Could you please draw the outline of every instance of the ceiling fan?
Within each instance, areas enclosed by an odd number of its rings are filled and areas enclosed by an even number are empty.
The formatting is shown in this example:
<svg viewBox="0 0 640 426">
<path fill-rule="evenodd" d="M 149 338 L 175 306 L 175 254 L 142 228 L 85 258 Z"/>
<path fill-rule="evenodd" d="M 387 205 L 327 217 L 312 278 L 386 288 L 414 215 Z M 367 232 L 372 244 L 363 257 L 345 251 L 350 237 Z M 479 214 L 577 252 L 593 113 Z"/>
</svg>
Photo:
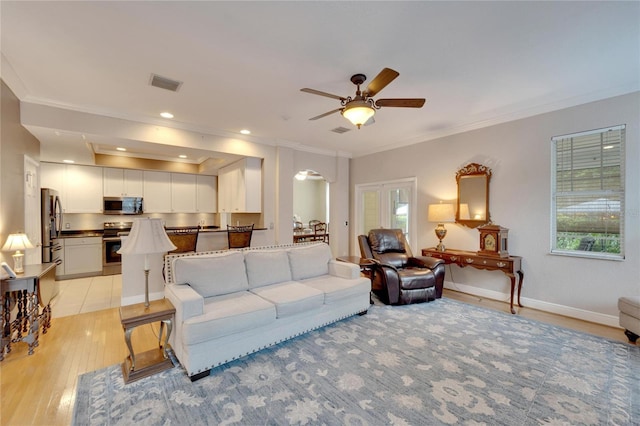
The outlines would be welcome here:
<svg viewBox="0 0 640 426">
<path fill-rule="evenodd" d="M 311 118 L 308 120 L 316 120 L 327 116 L 339 111 L 346 118 L 360 129 L 361 125 L 369 123 L 372 120 L 376 110 L 382 107 L 397 107 L 420 108 L 425 104 L 425 98 L 407 98 L 381 99 L 375 100 L 372 98 L 390 83 L 399 76 L 398 72 L 389 68 L 384 68 L 368 85 L 364 91 L 360 91 L 360 87 L 366 79 L 365 74 L 356 74 L 351 77 L 351 82 L 357 86 L 355 97 L 344 97 L 308 88 L 301 89 L 302 92 L 318 95 L 340 100 L 342 107 L 327 112 Z"/>
</svg>

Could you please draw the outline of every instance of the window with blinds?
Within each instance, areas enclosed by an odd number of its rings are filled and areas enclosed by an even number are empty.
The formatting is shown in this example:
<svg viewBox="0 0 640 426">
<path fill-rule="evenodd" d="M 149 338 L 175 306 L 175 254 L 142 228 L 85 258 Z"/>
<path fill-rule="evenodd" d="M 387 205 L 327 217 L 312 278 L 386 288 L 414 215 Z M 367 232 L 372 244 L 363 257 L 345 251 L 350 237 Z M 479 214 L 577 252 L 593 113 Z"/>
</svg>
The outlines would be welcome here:
<svg viewBox="0 0 640 426">
<path fill-rule="evenodd" d="M 613 127 L 552 138 L 553 165 L 552 170 L 552 253 L 612 259 L 624 259 L 624 159 L 625 125 Z"/>
</svg>

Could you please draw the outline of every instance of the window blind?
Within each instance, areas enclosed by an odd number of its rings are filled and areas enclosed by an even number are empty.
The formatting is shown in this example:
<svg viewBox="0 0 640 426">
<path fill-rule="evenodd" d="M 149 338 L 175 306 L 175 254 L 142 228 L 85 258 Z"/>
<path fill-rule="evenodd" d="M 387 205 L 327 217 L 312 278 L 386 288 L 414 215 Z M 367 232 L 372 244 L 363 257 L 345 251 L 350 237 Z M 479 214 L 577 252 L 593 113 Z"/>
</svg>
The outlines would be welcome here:
<svg viewBox="0 0 640 426">
<path fill-rule="evenodd" d="M 572 253 L 576 252 L 601 253 L 596 257 L 622 257 L 624 244 L 624 223 L 624 155 L 625 125 L 613 127 L 552 138 L 554 159 L 553 188 L 552 252 Z"/>
</svg>

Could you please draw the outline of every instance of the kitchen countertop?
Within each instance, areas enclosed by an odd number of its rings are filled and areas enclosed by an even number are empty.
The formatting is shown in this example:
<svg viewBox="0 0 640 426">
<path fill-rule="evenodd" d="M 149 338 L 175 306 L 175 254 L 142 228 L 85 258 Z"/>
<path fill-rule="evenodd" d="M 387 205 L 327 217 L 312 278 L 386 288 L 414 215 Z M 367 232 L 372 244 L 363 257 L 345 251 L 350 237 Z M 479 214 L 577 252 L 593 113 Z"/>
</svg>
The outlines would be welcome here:
<svg viewBox="0 0 640 426">
<path fill-rule="evenodd" d="M 103 237 L 103 230 L 101 229 L 99 230 L 62 230 L 60 238 L 76 238 L 99 237 Z M 227 232 L 227 230 L 214 225 L 215 226 L 206 226 L 200 229 L 200 233 Z M 166 229 L 170 230 L 175 229 L 179 229 L 183 227 L 167 227 Z M 267 230 L 267 228 L 254 228 L 254 231 Z"/>
</svg>

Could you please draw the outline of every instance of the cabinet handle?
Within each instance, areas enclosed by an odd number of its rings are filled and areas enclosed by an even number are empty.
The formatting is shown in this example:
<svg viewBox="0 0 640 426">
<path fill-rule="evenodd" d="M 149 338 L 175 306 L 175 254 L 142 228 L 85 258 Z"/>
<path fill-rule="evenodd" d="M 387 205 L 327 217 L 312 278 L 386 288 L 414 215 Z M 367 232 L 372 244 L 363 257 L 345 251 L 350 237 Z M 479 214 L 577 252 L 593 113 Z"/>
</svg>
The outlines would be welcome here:
<svg viewBox="0 0 640 426">
<path fill-rule="evenodd" d="M 451 261 L 452 261 L 454 262 L 458 260 L 458 257 L 456 256 L 452 256 L 450 257 Z"/>
<path fill-rule="evenodd" d="M 466 258 L 468 259 L 465 259 L 466 263 L 469 263 L 470 264 L 474 262 L 474 259 L 470 258 Z"/>
<path fill-rule="evenodd" d="M 487 261 L 485 260 L 483 260 L 483 264 L 487 264 Z"/>
<path fill-rule="evenodd" d="M 498 262 L 497 265 L 498 267 L 502 268 L 506 266 L 507 266 L 507 264 L 503 262 Z"/>
</svg>

